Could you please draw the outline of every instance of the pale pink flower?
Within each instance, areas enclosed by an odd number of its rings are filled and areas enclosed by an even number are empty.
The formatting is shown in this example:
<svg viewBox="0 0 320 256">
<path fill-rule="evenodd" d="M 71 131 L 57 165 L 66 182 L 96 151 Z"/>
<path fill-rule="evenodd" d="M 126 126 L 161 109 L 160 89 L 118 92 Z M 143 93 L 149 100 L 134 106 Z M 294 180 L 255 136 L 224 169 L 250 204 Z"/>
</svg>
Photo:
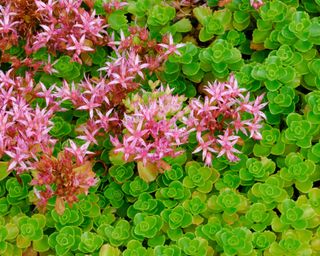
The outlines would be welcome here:
<svg viewBox="0 0 320 256">
<path fill-rule="evenodd" d="M 80 146 L 80 147 L 77 145 L 71 140 L 70 141 L 70 147 L 66 147 L 65 150 L 69 152 L 76 157 L 77 164 L 81 164 L 84 162 L 85 158 L 88 154 L 93 154 L 93 152 L 88 151 L 88 148 L 90 144 L 90 142 L 87 142 Z"/>
<path fill-rule="evenodd" d="M 184 43 L 174 44 L 172 35 L 170 33 L 169 35 L 169 44 L 165 44 L 163 43 L 157 44 L 161 47 L 166 49 L 164 56 L 165 55 L 170 55 L 174 53 L 180 56 L 181 56 L 181 53 L 177 50 L 180 48 L 185 46 L 185 44 Z"/>
<path fill-rule="evenodd" d="M 73 45 L 71 44 L 68 45 L 72 45 L 65 48 L 68 50 L 74 50 L 77 55 L 79 55 L 83 52 L 88 52 L 93 51 L 95 50 L 90 47 L 85 45 L 85 35 L 82 35 L 79 41 L 78 41 L 74 35 L 71 35 L 70 38 L 72 39 Z"/>
</svg>

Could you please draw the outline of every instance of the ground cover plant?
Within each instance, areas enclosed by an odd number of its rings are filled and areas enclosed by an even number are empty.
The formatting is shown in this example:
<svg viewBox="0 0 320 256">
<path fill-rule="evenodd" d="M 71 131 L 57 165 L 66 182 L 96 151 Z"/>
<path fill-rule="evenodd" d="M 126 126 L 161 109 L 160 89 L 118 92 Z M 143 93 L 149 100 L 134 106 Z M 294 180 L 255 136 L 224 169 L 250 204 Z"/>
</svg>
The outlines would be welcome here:
<svg viewBox="0 0 320 256">
<path fill-rule="evenodd" d="M 191 256 L 320 255 L 320 59 L 318 50 L 320 43 L 320 0 L 182 0 L 0 0 L 0 255 L 9 256 L 89 255 L 96 256 Z"/>
</svg>

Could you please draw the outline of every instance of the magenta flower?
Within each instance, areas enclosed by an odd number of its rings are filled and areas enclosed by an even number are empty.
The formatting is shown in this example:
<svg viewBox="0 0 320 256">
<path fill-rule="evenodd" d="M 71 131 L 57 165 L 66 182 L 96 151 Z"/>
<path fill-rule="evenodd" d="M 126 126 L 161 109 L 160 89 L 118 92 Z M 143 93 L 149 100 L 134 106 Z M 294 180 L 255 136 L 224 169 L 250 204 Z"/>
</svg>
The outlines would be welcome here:
<svg viewBox="0 0 320 256">
<path fill-rule="evenodd" d="M 100 128 L 93 119 L 89 119 L 86 124 L 77 128 L 77 131 L 83 134 L 84 135 L 77 136 L 78 139 L 81 139 L 87 142 L 98 145 L 98 143 L 95 137 L 98 133 L 100 129 Z"/>
</svg>

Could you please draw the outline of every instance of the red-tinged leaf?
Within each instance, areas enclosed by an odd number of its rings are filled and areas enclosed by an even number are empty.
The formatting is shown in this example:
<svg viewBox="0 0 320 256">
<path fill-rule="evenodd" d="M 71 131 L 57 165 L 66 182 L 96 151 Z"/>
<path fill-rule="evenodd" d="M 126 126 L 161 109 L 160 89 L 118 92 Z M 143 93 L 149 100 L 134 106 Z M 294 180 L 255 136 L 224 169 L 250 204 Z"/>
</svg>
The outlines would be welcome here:
<svg viewBox="0 0 320 256">
<path fill-rule="evenodd" d="M 147 182 L 151 182 L 155 180 L 158 175 L 159 171 L 159 169 L 155 163 L 146 163 L 146 165 L 144 165 L 142 161 L 139 161 L 137 165 L 138 171 L 140 178 Z"/>
<path fill-rule="evenodd" d="M 0 162 L 0 181 L 4 179 L 8 176 L 10 172 L 8 172 L 8 164 L 9 166 L 8 162 Z"/>
<path fill-rule="evenodd" d="M 55 209 L 58 214 L 61 215 L 64 213 L 65 209 L 65 202 L 63 198 L 57 197 L 55 205 Z"/>
</svg>

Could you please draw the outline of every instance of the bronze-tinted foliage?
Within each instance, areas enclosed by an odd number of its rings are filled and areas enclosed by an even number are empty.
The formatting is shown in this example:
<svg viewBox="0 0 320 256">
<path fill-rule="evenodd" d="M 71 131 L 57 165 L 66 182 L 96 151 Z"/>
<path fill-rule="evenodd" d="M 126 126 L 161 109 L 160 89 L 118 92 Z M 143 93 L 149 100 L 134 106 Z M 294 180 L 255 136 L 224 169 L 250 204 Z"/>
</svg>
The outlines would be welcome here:
<svg viewBox="0 0 320 256">
<path fill-rule="evenodd" d="M 95 174 L 92 170 L 92 162 L 87 161 L 80 165 L 74 163 L 72 154 L 66 151 L 59 152 L 57 159 L 53 156 L 43 155 L 40 161 L 35 164 L 35 169 L 32 173 L 34 178 L 31 184 L 45 187 L 45 190 L 38 191 L 40 199 L 37 206 L 41 209 L 44 209 L 48 200 L 53 196 L 57 196 L 57 204 L 64 205 L 64 201 L 71 205 L 78 200 L 77 196 L 84 193 L 88 193 L 88 189 L 95 184 Z"/>
<path fill-rule="evenodd" d="M 11 3 L 11 7 L 12 11 L 16 13 L 15 20 L 19 21 L 20 23 L 18 27 L 17 28 L 18 34 L 24 36 L 31 36 L 34 32 L 36 29 L 40 19 L 40 15 L 37 11 L 37 7 L 34 0 L 12 0 Z M 0 0 L 1 4 L 3 4 L 8 5 L 8 1 L 4 0 Z"/>
</svg>

